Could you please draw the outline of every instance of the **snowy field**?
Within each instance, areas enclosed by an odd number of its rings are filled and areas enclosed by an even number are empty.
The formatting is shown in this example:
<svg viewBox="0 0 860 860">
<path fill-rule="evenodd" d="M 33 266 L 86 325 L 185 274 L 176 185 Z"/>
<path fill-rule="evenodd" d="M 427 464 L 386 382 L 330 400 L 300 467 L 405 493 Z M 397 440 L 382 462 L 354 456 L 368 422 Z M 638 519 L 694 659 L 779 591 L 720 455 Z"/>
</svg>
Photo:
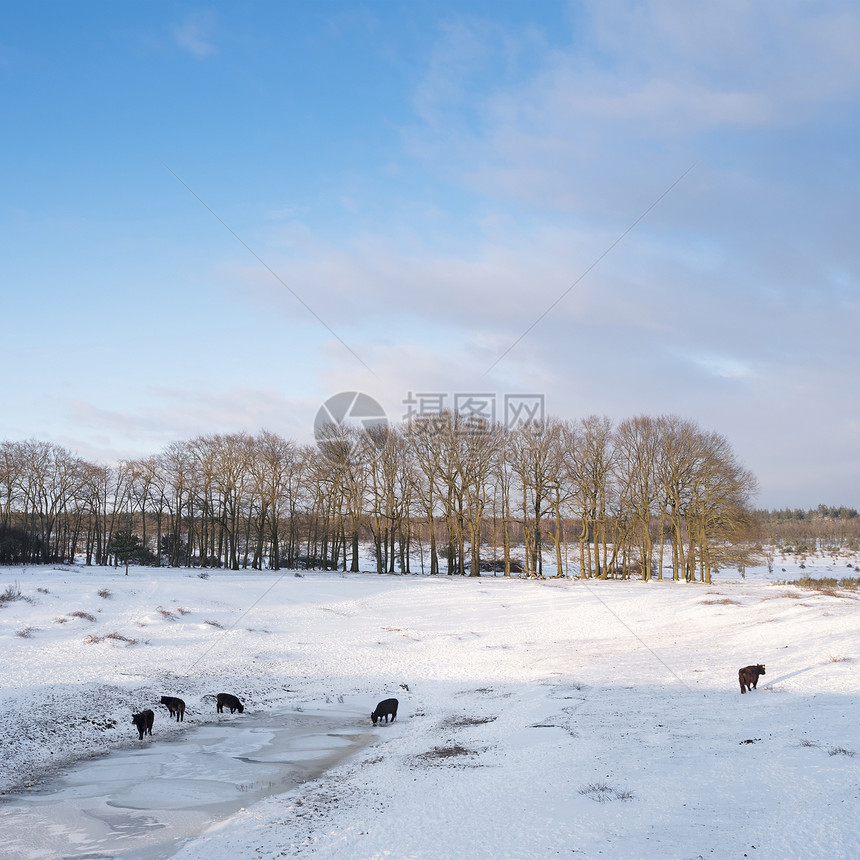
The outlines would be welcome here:
<svg viewBox="0 0 860 860">
<path fill-rule="evenodd" d="M 319 858 L 860 858 L 860 592 L 802 589 L 769 580 L 855 576 L 856 556 L 808 559 L 804 570 L 777 556 L 772 576 L 764 567 L 720 576 L 715 584 L 503 580 L 361 574 L 210 571 L 207 579 L 185 570 L 73 568 L 0 568 L 0 593 L 18 588 L 23 598 L 2 605 L 0 828 L 5 857 L 242 858 L 298 857 Z M 401 702 L 396 722 L 373 727 L 368 715 L 377 702 L 391 695 Z M 736 670 L 754 662 L 768 667 L 756 690 L 741 696 Z M 217 714 L 211 695 L 222 691 L 238 694 L 247 704 L 245 714 Z M 153 736 L 140 742 L 130 716 L 145 707 L 156 711 Z M 188 704 L 184 723 L 171 722 L 160 696 L 180 696 Z"/>
</svg>

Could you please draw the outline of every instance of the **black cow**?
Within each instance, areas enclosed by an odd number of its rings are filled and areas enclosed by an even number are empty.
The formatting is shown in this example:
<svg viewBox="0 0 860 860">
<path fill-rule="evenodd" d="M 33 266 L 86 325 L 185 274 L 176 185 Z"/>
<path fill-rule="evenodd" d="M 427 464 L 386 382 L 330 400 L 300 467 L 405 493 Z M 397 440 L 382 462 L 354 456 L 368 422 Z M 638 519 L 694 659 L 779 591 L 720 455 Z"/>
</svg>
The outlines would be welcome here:
<svg viewBox="0 0 860 860">
<path fill-rule="evenodd" d="M 374 725 L 377 725 L 377 720 L 381 720 L 384 715 L 385 723 L 389 722 L 389 716 L 390 714 L 392 723 L 396 717 L 399 703 L 396 698 L 391 698 L 382 701 L 378 704 L 375 711 L 371 713 L 371 718 Z"/>
<path fill-rule="evenodd" d="M 145 732 L 152 736 L 152 728 L 154 721 L 154 712 L 147 708 L 140 713 L 132 715 L 132 721 L 139 731 L 139 739 L 143 741 Z"/>
<path fill-rule="evenodd" d="M 162 696 L 160 702 L 168 708 L 171 717 L 175 716 L 177 723 L 181 720 L 184 721 L 184 715 L 186 707 L 185 702 L 181 699 L 174 697 Z"/>
<path fill-rule="evenodd" d="M 225 707 L 229 708 L 231 715 L 235 710 L 242 714 L 244 711 L 244 706 L 238 698 L 234 695 L 226 693 L 219 693 L 216 697 L 217 712 L 219 713 L 223 712 L 223 708 Z"/>
<path fill-rule="evenodd" d="M 738 673 L 741 693 L 744 694 L 747 690 L 756 688 L 759 677 L 766 674 L 764 664 L 758 664 L 745 667 L 739 670 Z"/>
</svg>

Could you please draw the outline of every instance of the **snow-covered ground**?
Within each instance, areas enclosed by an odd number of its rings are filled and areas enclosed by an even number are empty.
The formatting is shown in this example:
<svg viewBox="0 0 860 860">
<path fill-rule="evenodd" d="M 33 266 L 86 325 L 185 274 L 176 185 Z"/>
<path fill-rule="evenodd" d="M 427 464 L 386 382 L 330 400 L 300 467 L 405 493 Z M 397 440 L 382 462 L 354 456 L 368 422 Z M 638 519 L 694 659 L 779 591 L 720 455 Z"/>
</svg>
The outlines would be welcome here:
<svg viewBox="0 0 860 860">
<path fill-rule="evenodd" d="M 860 592 L 805 590 L 770 580 L 854 576 L 858 556 L 807 559 L 805 569 L 777 556 L 772 575 L 764 567 L 720 576 L 715 584 L 504 580 L 362 574 L 210 571 L 207 579 L 185 570 L 77 568 L 0 568 L 0 593 L 17 584 L 23 596 L 0 607 L 0 750 L 1 838 L 14 857 L 169 856 L 190 860 L 218 857 L 411 858 L 860 858 L 860 673 Z M 8 839 L 27 804 L 35 815 L 55 791 L 92 779 L 88 797 L 99 795 L 99 768 L 68 765 L 109 752 L 107 771 L 146 785 L 160 768 L 164 808 L 187 806 L 200 794 L 198 836 L 179 829 L 169 850 L 148 848 L 151 819 L 154 794 L 100 802 L 124 810 L 123 850 L 101 853 L 67 822 L 40 829 L 42 849 Z M 318 721 L 320 737 L 330 737 L 331 768 L 288 785 L 257 770 L 261 762 L 301 761 L 309 755 L 291 731 L 311 732 Z M 202 798 L 218 771 L 231 786 L 252 786 L 242 808 Z M 741 696 L 736 669 L 759 661 L 768 667 L 757 691 Z M 368 715 L 378 701 L 391 695 L 401 702 L 396 722 L 373 728 Z M 233 692 L 246 701 L 246 714 L 216 714 L 212 693 Z M 148 706 L 156 712 L 153 737 L 139 742 L 130 714 Z M 185 723 L 171 722 L 160 696 L 180 696 L 188 703 Z M 347 737 L 357 743 L 340 761 L 335 750 Z M 252 726 L 267 733 L 248 754 Z M 282 725 L 287 733 L 278 746 L 272 739 Z M 376 739 L 366 747 L 357 741 L 368 732 Z"/>
</svg>

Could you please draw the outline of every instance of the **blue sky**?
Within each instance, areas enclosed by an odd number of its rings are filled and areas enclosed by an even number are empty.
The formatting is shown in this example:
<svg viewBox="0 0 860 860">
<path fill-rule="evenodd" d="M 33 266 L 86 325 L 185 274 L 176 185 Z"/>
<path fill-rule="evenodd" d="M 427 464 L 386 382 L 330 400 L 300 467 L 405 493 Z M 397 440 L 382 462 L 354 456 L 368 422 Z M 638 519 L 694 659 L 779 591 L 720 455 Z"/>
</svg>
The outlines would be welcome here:
<svg viewBox="0 0 860 860">
<path fill-rule="evenodd" d="M 857 370 L 860 185 L 860 11 L 852 2 L 395 2 L 320 2 L 298 3 L 29 3 L 5 10 L 0 36 L 4 131 L 0 139 L 0 279 L 4 388 L 0 438 L 52 440 L 99 462 L 155 453 L 171 441 L 205 433 L 266 428 L 305 442 L 321 402 L 341 390 L 365 390 L 398 420 L 409 392 L 542 393 L 549 412 L 564 418 L 675 413 L 724 434 L 761 484 L 761 506 L 860 505 L 860 395 Z M 647 215 L 489 372 L 496 359 L 648 210 Z M 284 287 L 181 183 L 185 183 L 289 288 Z"/>
</svg>

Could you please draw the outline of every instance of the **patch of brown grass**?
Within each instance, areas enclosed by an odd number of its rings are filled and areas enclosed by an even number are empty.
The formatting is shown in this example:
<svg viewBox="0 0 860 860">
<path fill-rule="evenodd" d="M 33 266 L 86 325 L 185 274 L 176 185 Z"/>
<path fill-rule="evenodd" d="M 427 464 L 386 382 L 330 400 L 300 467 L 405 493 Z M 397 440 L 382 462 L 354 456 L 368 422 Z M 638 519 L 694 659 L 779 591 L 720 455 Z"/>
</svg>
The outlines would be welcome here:
<svg viewBox="0 0 860 860">
<path fill-rule="evenodd" d="M 797 592 L 784 592 L 780 594 L 768 595 L 760 599 L 763 601 L 778 599 L 800 599 L 801 595 Z"/>
<path fill-rule="evenodd" d="M 97 644 L 107 640 L 118 642 L 123 642 L 130 646 L 138 644 L 138 640 L 127 637 L 115 631 L 102 636 L 90 635 L 83 641 L 88 645 Z"/>
<path fill-rule="evenodd" d="M 855 757 L 855 752 L 849 749 L 839 746 L 841 747 L 833 747 L 828 750 L 828 755 L 830 756 L 843 755 L 849 757 Z"/>
<path fill-rule="evenodd" d="M 105 635 L 105 639 L 127 643 L 129 645 L 135 645 L 139 643 L 137 639 L 130 638 L 115 631 Z"/>
<path fill-rule="evenodd" d="M 418 755 L 414 758 L 418 762 L 426 764 L 434 764 L 451 759 L 458 758 L 475 756 L 477 752 L 457 744 L 452 744 L 442 747 L 435 747 L 427 752 Z"/>
<path fill-rule="evenodd" d="M 496 716 L 474 717 L 463 715 L 450 718 L 443 723 L 443 727 L 460 728 L 487 724 L 495 721 L 497 718 Z"/>
</svg>

